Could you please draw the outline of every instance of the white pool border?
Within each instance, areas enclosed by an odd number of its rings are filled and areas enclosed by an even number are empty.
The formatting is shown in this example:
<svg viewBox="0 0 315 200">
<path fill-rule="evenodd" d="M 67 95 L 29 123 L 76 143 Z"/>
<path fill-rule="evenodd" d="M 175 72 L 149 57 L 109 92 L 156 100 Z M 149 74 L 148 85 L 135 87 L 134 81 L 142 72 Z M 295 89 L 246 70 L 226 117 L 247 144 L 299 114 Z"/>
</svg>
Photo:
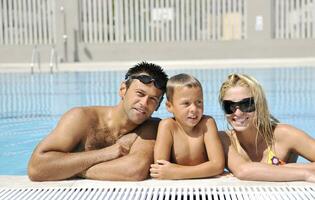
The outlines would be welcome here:
<svg viewBox="0 0 315 200">
<path fill-rule="evenodd" d="M 246 181 L 240 180 L 234 177 L 229 177 L 209 178 L 203 179 L 181 180 L 160 180 L 150 179 L 142 181 L 133 182 L 129 181 L 103 181 L 95 180 L 81 179 L 58 181 L 34 182 L 29 180 L 28 176 L 5 176 L 1 175 L 0 178 L 0 188 L 92 188 L 124 187 L 185 187 L 196 187 L 219 186 L 225 186 L 229 187 L 242 186 L 295 186 L 311 187 L 315 189 L 315 183 L 306 182 L 302 181 L 288 182 L 277 182 L 255 181 Z"/>
<path fill-rule="evenodd" d="M 210 68 L 214 69 L 231 68 L 260 68 L 295 67 L 299 66 L 308 67 L 315 67 L 315 57 L 306 57 L 304 58 L 280 58 L 252 59 L 222 59 L 190 60 L 148 60 L 148 62 L 156 63 L 161 66 L 167 70 L 174 69 L 206 69 Z M 126 70 L 137 63 L 142 61 L 112 61 L 110 62 L 89 62 L 67 63 L 59 63 L 57 69 L 53 68 L 53 72 L 88 71 L 117 71 Z M 0 63 L 0 73 L 7 72 L 31 72 L 31 68 L 30 63 Z M 49 63 L 42 63 L 40 68 L 36 65 L 34 66 L 33 71 L 34 73 L 43 72 L 51 72 L 51 67 Z"/>
</svg>

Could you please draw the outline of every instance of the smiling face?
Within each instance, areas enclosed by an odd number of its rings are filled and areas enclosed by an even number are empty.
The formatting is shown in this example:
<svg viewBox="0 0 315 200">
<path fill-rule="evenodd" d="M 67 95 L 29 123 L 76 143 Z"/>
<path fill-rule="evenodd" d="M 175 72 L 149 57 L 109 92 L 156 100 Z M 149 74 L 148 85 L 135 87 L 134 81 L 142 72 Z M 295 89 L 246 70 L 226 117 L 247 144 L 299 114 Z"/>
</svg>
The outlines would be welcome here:
<svg viewBox="0 0 315 200">
<path fill-rule="evenodd" d="M 204 108 L 203 105 L 203 96 L 202 89 L 199 87 L 188 87 L 186 86 L 182 87 L 178 86 L 180 87 L 175 87 L 174 90 L 172 101 L 167 101 L 167 108 L 169 112 L 173 113 L 174 116 L 177 122 L 181 124 L 182 127 L 191 128 L 195 127 L 199 122 L 203 115 Z"/>
<path fill-rule="evenodd" d="M 244 131 L 250 128 L 254 128 L 254 126 L 253 121 L 255 116 L 255 112 L 254 111 L 250 112 L 244 112 L 240 109 L 237 106 L 235 111 L 236 112 L 234 112 L 230 114 L 226 114 L 226 117 L 229 123 L 233 128 L 235 131 L 240 132 Z M 253 96 L 250 92 L 249 88 L 244 86 L 236 86 L 230 88 L 226 90 L 224 97 L 223 95 L 223 100 L 226 100 L 234 102 L 239 102 L 247 98 L 249 98 Z"/>
<path fill-rule="evenodd" d="M 152 114 L 157 107 L 162 96 L 163 92 L 155 87 L 153 83 L 145 84 L 135 78 L 130 85 L 128 89 L 123 82 L 120 91 L 120 96 L 122 97 L 124 110 L 129 120 L 136 124 L 141 124 L 146 120 L 151 117 Z"/>
</svg>

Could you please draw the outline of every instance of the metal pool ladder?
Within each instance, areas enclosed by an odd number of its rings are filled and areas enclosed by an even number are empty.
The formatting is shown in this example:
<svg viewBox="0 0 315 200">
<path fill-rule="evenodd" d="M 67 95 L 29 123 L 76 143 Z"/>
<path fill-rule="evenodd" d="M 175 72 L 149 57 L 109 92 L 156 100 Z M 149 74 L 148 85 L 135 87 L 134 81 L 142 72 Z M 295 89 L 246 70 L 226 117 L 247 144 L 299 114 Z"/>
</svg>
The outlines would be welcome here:
<svg viewBox="0 0 315 200">
<path fill-rule="evenodd" d="M 0 189 L 0 200 L 23 200 L 27 199 L 38 200 L 62 199 L 81 200 L 98 200 L 102 199 L 115 200 L 190 200 L 257 200 L 263 200 L 271 199 L 280 200 L 297 200 L 301 199 L 310 200 L 315 200 L 315 188 L 309 185 L 304 187 L 302 186 L 220 186 L 198 187 L 122 187 L 94 188 L 90 187 L 82 188 L 30 188 L 19 189 L 5 188 Z"/>
</svg>

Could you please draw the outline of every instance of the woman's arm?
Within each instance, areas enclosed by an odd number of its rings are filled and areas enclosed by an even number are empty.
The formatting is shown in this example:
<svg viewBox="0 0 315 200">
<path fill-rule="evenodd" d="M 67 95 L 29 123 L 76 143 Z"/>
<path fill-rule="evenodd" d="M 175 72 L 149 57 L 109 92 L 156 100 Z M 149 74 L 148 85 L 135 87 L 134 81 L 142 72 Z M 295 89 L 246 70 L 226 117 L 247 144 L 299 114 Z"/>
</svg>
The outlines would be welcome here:
<svg viewBox="0 0 315 200">
<path fill-rule="evenodd" d="M 305 158 L 311 162 L 315 163 L 315 139 L 311 137 L 306 133 L 305 132 L 290 125 L 284 124 L 280 124 L 276 127 L 275 132 L 275 134 L 276 140 L 282 143 L 283 144 L 287 145 L 287 148 L 291 151 Z"/>
<path fill-rule="evenodd" d="M 221 136 L 222 142 L 224 146 L 227 167 L 233 174 L 235 176 L 240 179 L 244 180 L 267 181 L 315 181 L 315 174 L 308 170 L 304 169 L 297 169 L 286 167 L 270 165 L 265 163 L 247 161 L 239 154 L 232 144 L 229 137 L 226 133 L 222 133 Z"/>
<path fill-rule="evenodd" d="M 279 124 L 275 130 L 275 136 L 277 140 L 284 144 L 288 146 L 288 149 L 293 152 L 305 158 L 311 162 L 309 163 L 289 163 L 283 166 L 288 167 L 293 167 L 299 169 L 306 169 L 311 170 L 315 172 L 315 139 L 311 137 L 306 133 L 301 130 L 289 125 L 285 124 Z"/>
</svg>

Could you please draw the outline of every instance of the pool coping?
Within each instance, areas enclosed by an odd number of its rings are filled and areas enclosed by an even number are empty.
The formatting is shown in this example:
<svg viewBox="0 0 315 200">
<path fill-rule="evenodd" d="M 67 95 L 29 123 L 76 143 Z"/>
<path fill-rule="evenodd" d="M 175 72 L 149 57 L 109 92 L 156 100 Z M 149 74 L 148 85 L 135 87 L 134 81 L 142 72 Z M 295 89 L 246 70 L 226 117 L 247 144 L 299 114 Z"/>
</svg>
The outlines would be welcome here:
<svg viewBox="0 0 315 200">
<path fill-rule="evenodd" d="M 83 179 L 79 179 L 59 181 L 35 182 L 29 180 L 28 176 L 12 176 L 0 175 L 0 188 L 7 188 L 11 189 L 22 188 L 84 188 L 95 188 L 124 187 L 166 187 L 203 187 L 208 186 L 225 187 L 252 186 L 250 187 L 261 186 L 276 186 L 313 187 L 315 188 L 315 183 L 305 182 L 306 181 L 283 182 L 277 182 L 255 181 L 248 181 L 240 180 L 234 177 L 229 176 L 225 177 L 213 178 L 200 179 L 182 180 L 161 180 L 149 179 L 142 181 L 135 182 L 127 181 L 104 181 Z"/>
<path fill-rule="evenodd" d="M 262 67 L 266 68 L 287 67 L 305 66 L 306 67 L 315 67 L 315 57 L 305 57 L 303 58 L 275 58 L 253 59 L 214 59 L 192 60 L 153 60 L 147 62 L 152 62 L 162 66 L 167 70 L 178 69 L 189 69 L 193 68 L 203 69 L 240 68 L 257 68 Z M 34 66 L 32 70 L 30 63 L 0 63 L 0 73 L 15 72 L 30 72 L 34 73 L 45 72 L 60 72 L 93 71 L 124 71 L 132 66 L 142 61 L 109 61 L 107 62 L 78 62 L 62 63 L 58 63 L 57 67 L 53 66 L 49 63 L 41 63 L 39 68 L 38 66 Z"/>
</svg>

